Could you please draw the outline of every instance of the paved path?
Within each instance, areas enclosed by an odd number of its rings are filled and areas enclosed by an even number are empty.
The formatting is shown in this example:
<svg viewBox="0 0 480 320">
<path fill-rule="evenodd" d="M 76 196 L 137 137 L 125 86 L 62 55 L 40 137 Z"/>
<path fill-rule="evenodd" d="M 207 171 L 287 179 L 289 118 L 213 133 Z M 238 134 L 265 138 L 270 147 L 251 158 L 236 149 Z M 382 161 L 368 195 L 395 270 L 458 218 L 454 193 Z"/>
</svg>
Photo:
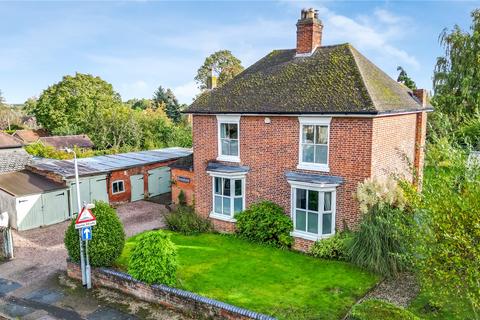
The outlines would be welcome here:
<svg viewBox="0 0 480 320">
<path fill-rule="evenodd" d="M 141 319 L 145 318 L 160 319 L 183 319 L 178 315 L 159 307 L 135 301 L 116 292 L 103 289 L 98 289 L 87 291 L 76 282 L 66 278 L 65 274 L 67 253 L 62 241 L 69 221 L 50 226 L 22 232 L 14 232 L 15 259 L 4 263 L 0 265 L 0 317 L 30 319 Z M 127 237 L 146 230 L 160 228 L 164 226 L 162 213 L 166 210 L 164 206 L 151 202 L 139 201 L 120 206 L 117 211 L 125 227 Z"/>
</svg>

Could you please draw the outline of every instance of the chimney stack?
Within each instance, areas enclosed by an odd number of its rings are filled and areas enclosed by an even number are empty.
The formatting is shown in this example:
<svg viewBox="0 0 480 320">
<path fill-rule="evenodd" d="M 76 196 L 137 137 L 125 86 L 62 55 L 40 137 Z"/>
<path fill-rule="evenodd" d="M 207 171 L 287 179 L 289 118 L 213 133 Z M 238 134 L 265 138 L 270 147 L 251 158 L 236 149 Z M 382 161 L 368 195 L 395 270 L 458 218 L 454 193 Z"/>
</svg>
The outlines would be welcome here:
<svg viewBox="0 0 480 320">
<path fill-rule="evenodd" d="M 413 91 L 413 95 L 419 100 L 423 108 L 424 107 L 425 107 L 427 103 L 427 90 L 425 89 L 414 89 Z"/>
<path fill-rule="evenodd" d="M 208 76 L 207 81 L 207 89 L 209 90 L 213 89 L 217 87 L 217 77 L 215 76 L 213 68 L 212 67 L 211 74 Z"/>
<path fill-rule="evenodd" d="M 297 44 L 296 51 L 297 55 L 301 55 L 310 54 L 314 52 L 317 47 L 321 46 L 321 43 L 323 26 L 322 22 L 318 18 L 318 12 L 312 8 L 308 9 L 302 9 L 301 13 L 301 17 L 296 24 L 297 28 Z"/>
</svg>

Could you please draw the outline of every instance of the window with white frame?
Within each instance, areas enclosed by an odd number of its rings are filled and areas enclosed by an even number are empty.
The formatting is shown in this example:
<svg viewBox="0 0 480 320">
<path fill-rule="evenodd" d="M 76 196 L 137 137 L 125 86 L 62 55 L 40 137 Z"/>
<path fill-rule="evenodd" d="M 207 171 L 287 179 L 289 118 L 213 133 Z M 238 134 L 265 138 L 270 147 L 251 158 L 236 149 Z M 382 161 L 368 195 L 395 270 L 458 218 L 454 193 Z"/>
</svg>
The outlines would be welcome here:
<svg viewBox="0 0 480 320">
<path fill-rule="evenodd" d="M 292 198 L 292 216 L 294 224 L 294 235 L 300 236 L 304 236 L 313 240 L 330 235 L 334 233 L 335 215 L 335 190 L 324 191 L 316 190 L 300 187 L 296 187 L 292 189 L 293 193 Z"/>
<path fill-rule="evenodd" d="M 239 136 L 240 126 L 239 124 L 240 116 L 217 116 L 218 124 L 218 160 L 228 161 L 239 162 L 240 147 L 239 140 Z"/>
<path fill-rule="evenodd" d="M 223 177 L 213 177 L 214 188 L 213 201 L 213 215 L 222 216 L 233 218 L 236 213 L 243 211 L 244 207 L 244 179 Z"/>
<path fill-rule="evenodd" d="M 329 149 L 329 138 L 330 118 L 315 118 L 299 117 L 300 125 L 300 137 L 299 160 L 299 169 L 328 171 Z"/>
<path fill-rule="evenodd" d="M 113 182 L 112 183 L 112 194 L 114 194 L 121 193 L 125 191 L 124 186 L 124 181 L 122 180 L 118 180 Z"/>
</svg>

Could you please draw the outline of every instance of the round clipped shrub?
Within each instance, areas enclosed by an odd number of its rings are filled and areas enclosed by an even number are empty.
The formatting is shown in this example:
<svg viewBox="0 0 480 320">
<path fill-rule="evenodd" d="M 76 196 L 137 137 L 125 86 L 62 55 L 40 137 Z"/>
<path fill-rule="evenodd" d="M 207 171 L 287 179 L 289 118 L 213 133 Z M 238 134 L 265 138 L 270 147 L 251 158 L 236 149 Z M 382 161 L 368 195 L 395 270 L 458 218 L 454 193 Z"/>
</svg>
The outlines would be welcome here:
<svg viewBox="0 0 480 320">
<path fill-rule="evenodd" d="M 386 319 L 393 320 L 421 320 L 419 318 L 409 311 L 405 309 L 392 304 L 388 302 L 376 299 L 368 299 L 359 304 L 355 305 L 352 309 L 350 315 L 346 318 L 349 320 L 382 320 Z"/>
<path fill-rule="evenodd" d="M 138 241 L 130 257 L 128 267 L 128 273 L 135 278 L 150 284 L 164 284 L 172 286 L 176 281 L 177 259 L 177 254 L 176 247 L 170 239 L 169 235 L 161 231 L 151 231 L 143 234 L 139 236 Z"/>
<path fill-rule="evenodd" d="M 237 234 L 241 237 L 253 241 L 264 243 L 275 246 L 284 248 L 292 246 L 293 240 L 290 233 L 293 229 L 293 224 L 290 218 L 285 214 L 283 209 L 278 205 L 269 201 L 263 201 L 252 205 L 246 210 L 235 216 L 237 223 Z"/>
<path fill-rule="evenodd" d="M 123 226 L 114 209 L 104 202 L 96 202 L 92 211 L 96 218 L 97 224 L 92 227 L 92 239 L 88 244 L 90 264 L 95 267 L 104 267 L 111 266 L 120 255 L 123 249 L 125 241 L 125 235 Z M 70 258 L 74 261 L 80 262 L 79 231 L 74 228 L 75 220 L 74 218 L 66 231 L 64 242 Z"/>
</svg>

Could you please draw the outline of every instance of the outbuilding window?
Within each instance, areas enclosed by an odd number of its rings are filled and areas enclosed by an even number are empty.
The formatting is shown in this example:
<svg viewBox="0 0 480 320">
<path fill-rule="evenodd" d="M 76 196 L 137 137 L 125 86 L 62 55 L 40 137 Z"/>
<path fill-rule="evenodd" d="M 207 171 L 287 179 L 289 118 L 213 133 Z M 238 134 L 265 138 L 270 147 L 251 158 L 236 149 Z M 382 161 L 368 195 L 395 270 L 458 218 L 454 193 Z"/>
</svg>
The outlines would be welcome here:
<svg viewBox="0 0 480 320">
<path fill-rule="evenodd" d="M 308 170 L 322 171 L 329 172 L 329 136 L 330 122 L 331 118 L 305 117 L 299 117 L 300 127 L 299 163 L 298 168 Z"/>
<path fill-rule="evenodd" d="M 118 180 L 113 182 L 112 183 L 112 194 L 116 194 L 121 193 L 125 191 L 124 186 L 124 181 L 122 180 Z"/>
<path fill-rule="evenodd" d="M 218 126 L 218 160 L 222 161 L 239 162 L 240 160 L 240 116 L 221 116 L 217 116 Z"/>
</svg>

